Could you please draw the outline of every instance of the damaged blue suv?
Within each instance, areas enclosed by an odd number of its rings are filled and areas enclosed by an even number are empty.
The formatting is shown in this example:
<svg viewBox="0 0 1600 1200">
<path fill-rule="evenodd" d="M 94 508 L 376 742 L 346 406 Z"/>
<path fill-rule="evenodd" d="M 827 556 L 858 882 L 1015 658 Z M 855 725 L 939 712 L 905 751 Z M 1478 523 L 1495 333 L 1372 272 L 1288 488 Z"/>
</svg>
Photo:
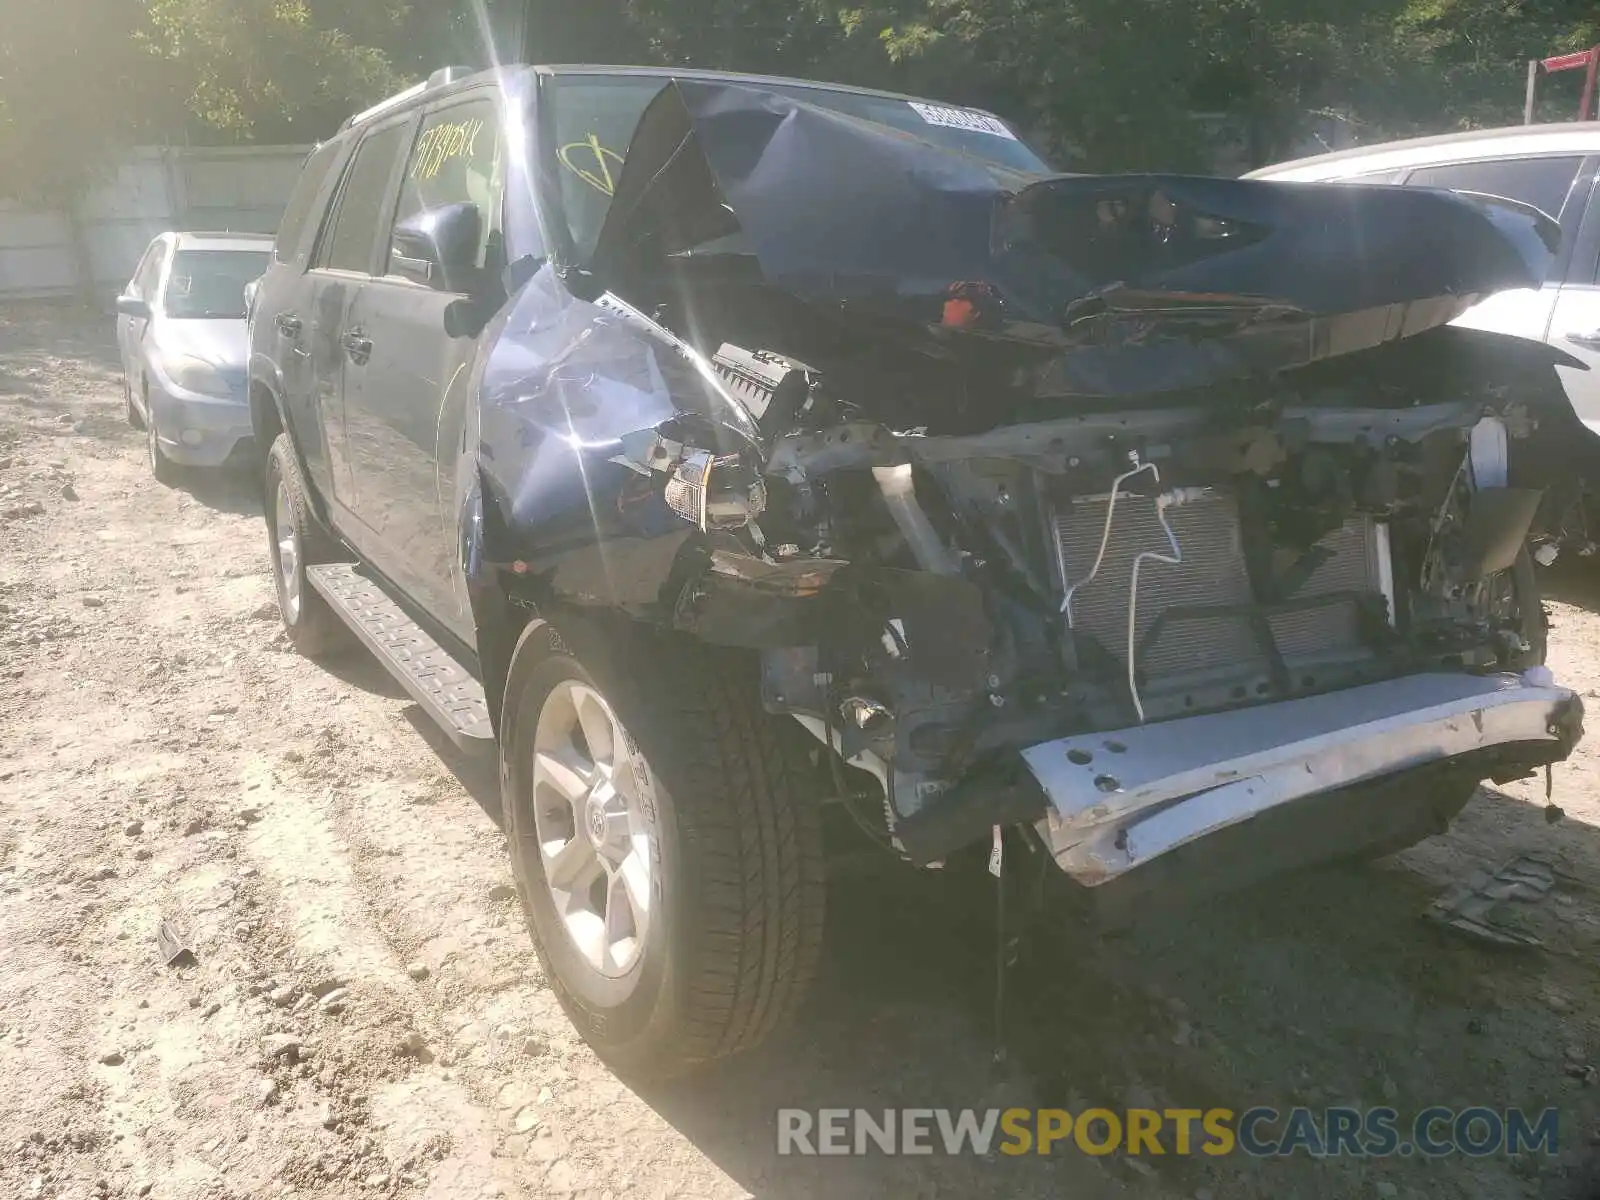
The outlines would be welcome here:
<svg viewBox="0 0 1600 1200">
<path fill-rule="evenodd" d="M 1083 896 L 1120 911 L 1337 857 L 1382 853 L 1442 830 L 1484 778 L 1512 779 L 1566 758 L 1581 733 L 1581 703 L 1544 669 L 1545 620 L 1526 542 L 1572 431 L 1551 348 L 1446 326 L 1482 295 L 1541 281 L 1559 234 L 1547 216 L 1514 202 L 1416 189 L 1055 173 L 999 118 L 943 103 L 799 81 L 626 68 L 522 67 L 463 77 L 448 71 L 354 118 L 308 159 L 251 313 L 250 397 L 279 604 L 290 638 L 312 656 L 359 638 L 461 747 L 496 754 L 518 891 L 551 986 L 597 1051 L 624 1070 L 666 1074 L 752 1046 L 792 1013 L 817 965 L 824 922 L 824 817 L 918 867 L 972 860 L 1004 878 L 1009 849 L 1054 865 Z"/>
</svg>

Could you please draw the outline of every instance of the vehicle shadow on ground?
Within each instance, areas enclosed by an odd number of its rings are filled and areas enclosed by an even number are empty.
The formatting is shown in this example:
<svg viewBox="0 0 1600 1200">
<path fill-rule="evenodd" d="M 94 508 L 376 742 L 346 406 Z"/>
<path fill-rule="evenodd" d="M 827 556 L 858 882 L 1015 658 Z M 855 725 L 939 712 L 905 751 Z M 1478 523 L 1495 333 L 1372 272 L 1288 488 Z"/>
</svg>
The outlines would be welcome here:
<svg viewBox="0 0 1600 1200">
<path fill-rule="evenodd" d="M 886 874 L 842 881 L 834 888 L 824 969 L 804 1020 L 765 1049 L 691 1082 L 648 1090 L 645 1098 L 742 1186 L 762 1197 L 925 1195 L 1093 1196 L 1132 1193 L 1287 1198 L 1368 1195 L 1374 1178 L 1400 1181 L 1400 1195 L 1522 1195 L 1531 1170 L 1551 1195 L 1591 1197 L 1578 1175 L 1594 1168 L 1580 1132 L 1594 1126 L 1594 1093 L 1563 1074 L 1559 1047 L 1582 1041 L 1581 1024 L 1568 1013 L 1594 990 L 1592 935 L 1573 935 L 1600 911 L 1589 883 L 1600 856 L 1600 830 L 1575 822 L 1547 826 L 1541 809 L 1491 789 L 1468 806 L 1457 833 L 1380 864 L 1315 871 L 1175 912 L 1153 912 L 1130 932 L 1098 934 L 1064 907 L 1025 940 L 1006 1011 L 1007 1065 L 994 1066 L 995 887 L 978 862 L 939 877 Z M 1486 1174 L 1479 1189 L 1442 1190 L 1417 1163 L 1164 1157 L 1131 1165 L 1119 1157 L 1091 1160 L 1070 1148 L 1049 1158 L 779 1158 L 776 1111 L 781 1107 L 899 1107 L 1228 1108 L 1390 1104 L 1411 1115 L 1433 1104 L 1561 1107 L 1564 1158 L 1511 1168 L 1503 1157 L 1460 1168 Z M 1448 880 L 1531 851 L 1558 864 L 1557 895 L 1514 915 L 1550 949 L 1495 951 L 1422 917 Z"/>
<path fill-rule="evenodd" d="M 1584 558 L 1574 555 L 1562 557 L 1553 567 L 1539 571 L 1540 590 L 1547 599 L 1553 599 L 1592 611 L 1600 611 L 1600 555 Z"/>
<path fill-rule="evenodd" d="M 498 760 L 493 753 L 467 754 L 461 751 L 419 705 L 410 702 L 402 711 L 403 717 L 421 739 L 427 744 L 444 768 L 451 774 L 497 827 L 501 825 Z M 321 668 L 346 683 L 365 692 L 393 700 L 407 699 L 408 694 L 402 684 L 371 654 L 358 645 L 352 636 L 350 650 L 318 661 Z"/>
<path fill-rule="evenodd" d="M 428 745 L 444 766 L 498 828 L 503 828 L 500 799 L 498 758 L 491 751 L 468 756 L 455 746 L 434 720 L 417 705 L 413 704 L 404 709 L 405 718 Z M 386 678 L 393 679 L 384 672 Z"/>
<path fill-rule="evenodd" d="M 252 471 L 241 468 L 184 468 L 179 475 L 177 485 L 199 503 L 217 512 L 243 516 L 261 516 L 262 510 L 260 477 Z"/>
</svg>

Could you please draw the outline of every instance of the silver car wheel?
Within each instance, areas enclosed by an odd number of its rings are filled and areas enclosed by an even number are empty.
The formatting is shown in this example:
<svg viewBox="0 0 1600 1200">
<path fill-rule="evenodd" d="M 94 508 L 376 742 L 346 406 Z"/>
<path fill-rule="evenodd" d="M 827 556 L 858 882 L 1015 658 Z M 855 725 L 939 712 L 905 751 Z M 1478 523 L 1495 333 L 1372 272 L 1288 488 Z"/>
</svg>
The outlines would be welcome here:
<svg viewBox="0 0 1600 1200">
<path fill-rule="evenodd" d="M 275 530 L 280 589 L 285 619 L 291 624 L 298 620 L 300 609 L 300 540 L 295 521 L 294 511 L 286 484 L 280 479 L 277 484 L 275 494 Z"/>
<path fill-rule="evenodd" d="M 600 976 L 614 980 L 628 975 L 640 961 L 653 920 L 657 825 L 653 778 L 629 735 L 601 694 L 586 683 L 568 679 L 555 687 L 543 702 L 534 736 L 532 809 L 544 876 L 556 913 L 583 961 Z"/>
</svg>

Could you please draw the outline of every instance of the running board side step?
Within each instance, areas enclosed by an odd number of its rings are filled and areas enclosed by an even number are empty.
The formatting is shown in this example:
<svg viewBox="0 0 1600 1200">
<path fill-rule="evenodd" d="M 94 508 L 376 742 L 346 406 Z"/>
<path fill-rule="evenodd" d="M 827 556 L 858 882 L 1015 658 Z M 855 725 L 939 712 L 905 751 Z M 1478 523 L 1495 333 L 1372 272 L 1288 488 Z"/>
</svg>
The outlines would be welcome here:
<svg viewBox="0 0 1600 1200">
<path fill-rule="evenodd" d="M 458 748 L 469 754 L 491 753 L 496 743 L 483 689 L 477 679 L 415 621 L 375 581 L 360 573 L 355 564 L 312 565 L 305 570 L 309 582 L 379 661 L 398 680 L 415 702 L 435 721 Z"/>
</svg>

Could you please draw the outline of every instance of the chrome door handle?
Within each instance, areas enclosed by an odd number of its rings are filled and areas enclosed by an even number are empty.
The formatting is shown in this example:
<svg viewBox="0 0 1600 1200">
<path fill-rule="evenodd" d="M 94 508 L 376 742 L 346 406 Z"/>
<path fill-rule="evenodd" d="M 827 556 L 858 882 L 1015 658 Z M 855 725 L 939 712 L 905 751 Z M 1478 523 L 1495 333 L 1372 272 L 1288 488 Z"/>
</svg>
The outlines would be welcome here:
<svg viewBox="0 0 1600 1200">
<path fill-rule="evenodd" d="M 1566 339 L 1573 344 L 1586 349 L 1600 350 L 1600 329 L 1587 333 L 1570 333 L 1566 335 Z"/>
<path fill-rule="evenodd" d="M 275 319 L 275 324 L 278 330 L 283 334 L 291 337 L 298 336 L 302 328 L 302 323 L 299 318 L 287 313 L 279 313 Z"/>
</svg>

